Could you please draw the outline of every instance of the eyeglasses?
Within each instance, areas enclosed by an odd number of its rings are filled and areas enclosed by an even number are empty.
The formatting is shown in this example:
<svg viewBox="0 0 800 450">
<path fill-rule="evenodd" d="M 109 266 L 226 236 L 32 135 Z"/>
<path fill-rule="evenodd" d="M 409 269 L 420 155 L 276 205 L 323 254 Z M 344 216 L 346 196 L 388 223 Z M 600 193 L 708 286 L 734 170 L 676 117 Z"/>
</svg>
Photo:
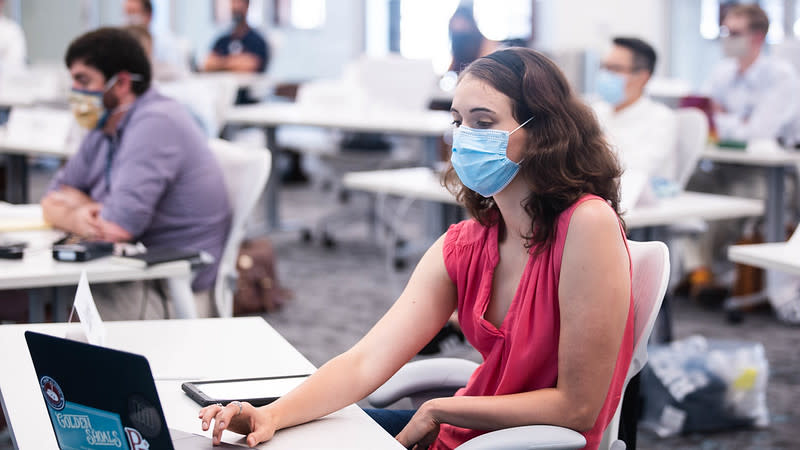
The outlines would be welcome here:
<svg viewBox="0 0 800 450">
<path fill-rule="evenodd" d="M 634 66 L 630 67 L 614 64 L 610 64 L 604 63 L 600 65 L 600 68 L 614 73 L 621 74 L 630 74 L 642 70 L 642 68 Z"/>
<path fill-rule="evenodd" d="M 720 29 L 719 36 L 722 38 L 731 37 L 733 38 L 748 35 L 750 31 L 745 29 L 741 30 L 731 29 L 726 26 L 722 26 Z"/>
</svg>

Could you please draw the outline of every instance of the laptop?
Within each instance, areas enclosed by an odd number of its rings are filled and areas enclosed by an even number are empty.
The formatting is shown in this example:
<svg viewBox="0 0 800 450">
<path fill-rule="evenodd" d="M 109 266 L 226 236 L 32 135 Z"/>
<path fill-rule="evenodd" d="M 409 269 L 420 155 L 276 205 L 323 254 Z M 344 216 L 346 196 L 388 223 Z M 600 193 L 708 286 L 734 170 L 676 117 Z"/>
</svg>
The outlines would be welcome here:
<svg viewBox="0 0 800 450">
<path fill-rule="evenodd" d="M 156 449 L 185 449 L 238 448 L 242 446 L 224 443 L 213 448 L 211 438 L 168 428 L 147 358 L 139 355 L 55 337 L 26 330 L 25 336 L 51 423 L 61 449 L 106 449 L 110 448 L 135 450 Z"/>
</svg>

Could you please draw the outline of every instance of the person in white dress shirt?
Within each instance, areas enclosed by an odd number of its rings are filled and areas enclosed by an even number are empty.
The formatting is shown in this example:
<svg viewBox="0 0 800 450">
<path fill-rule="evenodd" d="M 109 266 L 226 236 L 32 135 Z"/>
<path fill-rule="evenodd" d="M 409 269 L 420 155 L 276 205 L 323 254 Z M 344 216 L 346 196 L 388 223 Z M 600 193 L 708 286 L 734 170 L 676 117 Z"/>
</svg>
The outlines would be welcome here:
<svg viewBox="0 0 800 450">
<path fill-rule="evenodd" d="M 703 87 L 703 92 L 712 99 L 715 125 L 719 138 L 724 140 L 747 141 L 754 139 L 779 139 L 787 145 L 798 144 L 800 113 L 800 81 L 791 63 L 764 55 L 762 50 L 769 27 L 769 20 L 765 12 L 756 4 L 733 6 L 725 16 L 720 34 L 723 53 L 726 58 L 717 65 Z"/>
<path fill-rule="evenodd" d="M 24 34 L 20 26 L 14 21 L 6 17 L 2 13 L 5 7 L 5 0 L 0 0 L 0 70 L 9 67 L 24 67 L 26 60 L 26 43 Z"/>
<path fill-rule="evenodd" d="M 790 63 L 764 54 L 763 47 L 770 24 L 767 14 L 756 3 L 732 6 L 725 15 L 720 32 L 722 49 L 726 58 L 714 68 L 703 89 L 704 93 L 711 98 L 717 135 L 722 140 L 740 141 L 767 140 L 779 141 L 785 146 L 791 147 L 800 143 L 800 79 Z M 763 181 L 757 171 L 743 167 L 718 166 L 707 175 L 706 183 L 714 191 L 724 194 L 763 198 L 766 194 Z M 779 319 L 789 324 L 800 324 L 800 278 L 775 273 L 769 280 L 769 299 Z M 733 222 L 718 222 L 709 225 L 708 231 L 702 237 L 700 246 L 708 250 L 697 259 L 707 265 L 715 259 L 726 260 L 724 249 L 742 235 L 740 226 Z M 790 192 L 786 198 L 795 198 Z M 787 185 L 796 189 L 795 183 Z M 709 249 L 715 253 L 712 258 Z"/>
<path fill-rule="evenodd" d="M 151 0 L 126 0 L 123 7 L 124 9 L 125 21 L 127 25 L 141 26 L 147 28 L 150 33 L 152 42 L 152 62 L 154 79 L 161 81 L 168 81 L 183 77 L 189 73 L 189 65 L 188 56 L 181 50 L 181 46 L 177 38 L 169 32 L 155 29 L 151 26 L 153 15 L 153 6 Z"/>
<path fill-rule="evenodd" d="M 674 112 L 664 105 L 654 101 L 645 95 L 645 87 L 654 72 L 657 56 L 655 50 L 647 43 L 638 38 L 616 37 L 604 58 L 596 79 L 596 92 L 602 99 L 591 104 L 610 143 L 615 147 L 623 169 L 628 172 L 635 171 L 645 174 L 649 179 L 658 178 L 675 181 L 676 173 L 677 120 Z"/>
</svg>

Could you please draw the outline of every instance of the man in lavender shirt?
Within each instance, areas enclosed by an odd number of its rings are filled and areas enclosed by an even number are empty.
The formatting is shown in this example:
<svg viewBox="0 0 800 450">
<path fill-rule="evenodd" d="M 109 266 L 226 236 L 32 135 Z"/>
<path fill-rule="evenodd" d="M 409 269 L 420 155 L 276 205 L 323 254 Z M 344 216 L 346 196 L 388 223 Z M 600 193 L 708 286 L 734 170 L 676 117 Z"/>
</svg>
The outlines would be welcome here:
<svg viewBox="0 0 800 450">
<path fill-rule="evenodd" d="M 73 80 L 71 106 L 78 122 L 90 130 L 77 152 L 57 174 L 42 202 L 45 219 L 56 227 L 85 238 L 117 242 L 140 242 L 148 247 L 165 247 L 204 250 L 219 260 L 230 227 L 231 215 L 222 173 L 201 130 L 181 105 L 150 88 L 151 70 L 146 54 L 136 39 L 123 30 L 102 28 L 77 37 L 69 46 L 65 59 Z M 157 284 L 136 282 L 91 286 L 102 317 L 107 320 L 169 317 L 170 307 L 164 292 Z M 217 262 L 199 270 L 192 285 L 201 315 L 213 315 L 211 293 L 217 269 Z"/>
</svg>

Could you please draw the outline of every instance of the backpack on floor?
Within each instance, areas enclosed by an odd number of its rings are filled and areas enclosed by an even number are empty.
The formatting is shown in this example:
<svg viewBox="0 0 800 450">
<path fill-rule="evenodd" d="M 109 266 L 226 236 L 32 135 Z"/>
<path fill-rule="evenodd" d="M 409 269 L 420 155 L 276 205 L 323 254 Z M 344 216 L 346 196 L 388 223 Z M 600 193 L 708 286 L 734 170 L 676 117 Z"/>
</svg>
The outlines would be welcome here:
<svg viewBox="0 0 800 450">
<path fill-rule="evenodd" d="M 271 243 L 266 237 L 244 241 L 241 245 L 237 262 L 238 279 L 237 284 L 237 290 L 234 296 L 234 316 L 273 312 L 279 309 L 291 296 L 291 292 L 282 287 L 277 277 L 275 257 Z"/>
</svg>

